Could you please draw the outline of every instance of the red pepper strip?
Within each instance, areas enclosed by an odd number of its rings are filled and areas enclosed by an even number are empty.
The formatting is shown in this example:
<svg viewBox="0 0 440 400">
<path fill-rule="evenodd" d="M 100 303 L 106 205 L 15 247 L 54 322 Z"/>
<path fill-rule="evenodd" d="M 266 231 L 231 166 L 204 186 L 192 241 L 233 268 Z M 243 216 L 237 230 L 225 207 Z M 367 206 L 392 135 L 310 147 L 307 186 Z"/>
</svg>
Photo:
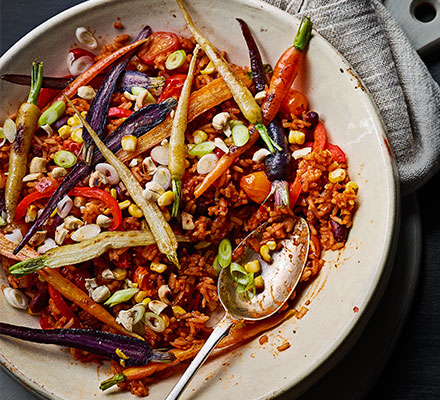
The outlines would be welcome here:
<svg viewBox="0 0 440 400">
<path fill-rule="evenodd" d="M 160 103 L 168 98 L 173 97 L 177 99 L 180 95 L 183 85 L 186 79 L 187 75 L 183 74 L 176 74 L 166 79 L 165 86 L 159 98 L 158 99 L 158 103 Z"/>
<path fill-rule="evenodd" d="M 50 285 L 48 285 L 48 292 L 50 297 L 54 302 L 56 306 L 61 313 L 67 320 L 71 320 L 73 318 L 74 322 L 73 327 L 77 328 L 81 328 L 81 324 L 79 320 L 68 305 L 67 304 L 60 293 Z"/>
<path fill-rule="evenodd" d="M 327 142 L 326 147 L 326 149 L 330 151 L 332 155 L 333 159 L 339 163 L 346 163 L 346 156 L 342 149 L 338 146 Z"/>
<path fill-rule="evenodd" d="M 84 49 L 80 48 L 74 48 L 69 50 L 69 53 L 73 53 L 72 54 L 75 60 L 81 57 L 85 56 L 89 57 L 94 60 L 95 56 L 96 55 Z"/>
<path fill-rule="evenodd" d="M 318 151 L 323 150 L 326 148 L 327 138 L 327 134 L 323 124 L 319 121 L 314 130 L 314 138 L 313 151 Z"/>
<path fill-rule="evenodd" d="M 80 196 L 99 199 L 107 205 L 113 217 L 112 225 L 110 226 L 109 230 L 116 230 L 122 221 L 122 214 L 117 201 L 108 193 L 98 188 L 82 187 L 74 187 L 68 194 L 72 196 Z M 51 197 L 55 190 L 55 188 L 43 193 L 37 191 L 33 192 L 22 199 L 22 200 L 18 205 L 16 211 L 16 222 L 22 218 L 23 218 L 29 205 L 42 198 Z"/>
<path fill-rule="evenodd" d="M 41 110 L 42 109 L 56 96 L 57 96 L 60 91 L 54 89 L 42 88 L 39 95 L 38 102 L 38 106 Z"/>
<path fill-rule="evenodd" d="M 302 192 L 302 185 L 299 176 L 297 175 L 292 183 L 289 188 L 289 204 L 291 209 L 293 209 L 299 197 Z"/>
<path fill-rule="evenodd" d="M 130 116 L 133 112 L 133 111 L 119 107 L 110 107 L 108 111 L 108 117 L 111 118 L 124 118 Z"/>
</svg>

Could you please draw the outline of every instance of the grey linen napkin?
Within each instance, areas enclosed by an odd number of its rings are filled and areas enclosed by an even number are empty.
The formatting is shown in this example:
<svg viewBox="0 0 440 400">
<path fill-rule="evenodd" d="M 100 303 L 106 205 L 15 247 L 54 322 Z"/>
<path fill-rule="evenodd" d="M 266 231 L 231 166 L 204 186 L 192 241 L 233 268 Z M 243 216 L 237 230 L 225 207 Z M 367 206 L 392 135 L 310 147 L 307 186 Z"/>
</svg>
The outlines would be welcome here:
<svg viewBox="0 0 440 400">
<path fill-rule="evenodd" d="M 265 0 L 266 2 L 295 15 L 309 15 L 313 22 L 314 28 L 336 48 L 354 68 L 370 92 L 380 111 L 397 164 L 402 195 L 414 192 L 430 179 L 440 169 L 440 87 L 433 79 L 426 67 L 400 28 L 379 0 Z"/>
</svg>

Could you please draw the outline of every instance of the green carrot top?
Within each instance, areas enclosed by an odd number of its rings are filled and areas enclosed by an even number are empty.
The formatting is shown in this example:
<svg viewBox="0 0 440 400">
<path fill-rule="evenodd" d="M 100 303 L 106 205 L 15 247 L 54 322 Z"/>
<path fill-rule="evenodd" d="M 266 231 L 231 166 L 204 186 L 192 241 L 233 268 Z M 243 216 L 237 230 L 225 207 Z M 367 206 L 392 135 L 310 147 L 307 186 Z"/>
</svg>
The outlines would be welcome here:
<svg viewBox="0 0 440 400">
<path fill-rule="evenodd" d="M 38 99 L 40 91 L 42 85 L 43 75 L 43 62 L 33 62 L 32 66 L 31 75 L 31 86 L 29 96 L 27 102 L 31 104 L 38 105 Z"/>
<path fill-rule="evenodd" d="M 293 46 L 299 50 L 303 50 L 307 44 L 311 35 L 311 31 L 313 25 L 309 17 L 305 16 L 302 20 L 298 29 L 297 33 L 295 37 Z"/>
</svg>

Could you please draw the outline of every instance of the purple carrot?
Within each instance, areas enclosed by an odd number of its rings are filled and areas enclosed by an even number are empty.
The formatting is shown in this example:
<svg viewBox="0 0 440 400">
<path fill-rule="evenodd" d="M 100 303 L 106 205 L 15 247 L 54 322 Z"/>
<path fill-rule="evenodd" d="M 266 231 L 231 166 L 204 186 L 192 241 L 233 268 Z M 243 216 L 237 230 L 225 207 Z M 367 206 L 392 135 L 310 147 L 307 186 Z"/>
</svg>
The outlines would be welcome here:
<svg viewBox="0 0 440 400">
<path fill-rule="evenodd" d="M 129 91 L 134 87 L 141 87 L 147 89 L 154 89 L 159 88 L 165 84 L 165 77 L 150 77 L 138 71 L 125 70 L 120 76 L 116 84 L 115 90 L 120 92 Z M 56 90 L 62 90 L 72 82 L 76 77 L 65 78 L 61 77 L 43 77 L 42 87 L 44 88 Z M 12 83 L 26 86 L 30 86 L 31 80 L 30 75 L 12 74 L 5 74 L 0 75 L 0 79 Z M 102 83 L 105 76 L 101 74 L 95 79 Z"/>
<path fill-rule="evenodd" d="M 266 156 L 265 161 L 265 172 L 269 180 L 272 182 L 270 196 L 274 193 L 275 199 L 275 203 L 277 207 L 283 206 L 285 207 L 289 206 L 288 184 L 288 180 L 291 173 L 291 156 L 287 146 L 287 141 L 284 129 L 278 117 L 276 117 L 267 127 L 268 136 L 282 149 Z M 237 18 L 241 28 L 248 49 L 254 84 L 257 92 L 263 91 L 268 85 L 267 77 L 259 50 L 255 41 L 246 22 L 241 19 Z"/>
<path fill-rule="evenodd" d="M 101 136 L 104 129 L 110 103 L 111 96 L 114 92 L 117 81 L 122 72 L 124 71 L 133 53 L 132 51 L 113 66 L 105 78 L 102 84 L 98 90 L 93 100 L 87 113 L 86 120 L 97 134 Z M 82 149 L 82 159 L 85 163 L 90 165 L 92 161 L 93 153 L 95 146 L 93 141 L 89 134 L 85 129 L 82 136 L 84 142 Z M 150 27 L 146 26 L 139 34 L 135 40 L 138 41 L 146 38 L 151 35 L 152 31 Z"/>
<path fill-rule="evenodd" d="M 136 338 L 90 329 L 52 329 L 46 330 L 29 328 L 20 326 L 16 326 L 0 322 L 0 334 L 35 343 L 52 344 L 80 349 L 105 358 L 114 360 L 118 362 L 122 360 L 126 366 L 138 366 L 145 365 L 150 361 L 161 362 L 165 363 L 175 361 L 175 356 L 171 353 L 152 349 L 148 342 Z"/>
<path fill-rule="evenodd" d="M 172 97 L 159 104 L 150 104 L 137 111 L 130 116 L 110 135 L 106 137 L 103 141 L 112 152 L 117 153 L 121 148 L 121 138 L 127 135 L 131 135 L 139 137 L 161 123 L 172 109 L 177 105 L 177 101 Z M 55 209 L 59 201 L 83 179 L 92 172 L 95 165 L 104 161 L 104 158 L 98 150 L 95 149 L 90 166 L 82 161 L 78 162 L 64 179 L 60 185 L 48 201 L 41 215 L 37 217 L 34 223 L 14 251 L 16 255 L 36 232 L 46 221 Z"/>
</svg>

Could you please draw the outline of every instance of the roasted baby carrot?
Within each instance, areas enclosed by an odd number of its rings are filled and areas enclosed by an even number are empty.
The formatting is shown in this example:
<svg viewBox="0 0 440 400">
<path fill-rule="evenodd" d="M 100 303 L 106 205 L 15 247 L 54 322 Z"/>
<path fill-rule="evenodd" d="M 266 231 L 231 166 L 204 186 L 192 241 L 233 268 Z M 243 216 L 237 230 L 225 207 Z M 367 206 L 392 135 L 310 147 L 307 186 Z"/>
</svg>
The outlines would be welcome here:
<svg viewBox="0 0 440 400">
<path fill-rule="evenodd" d="M 295 38 L 293 46 L 290 47 L 283 53 L 275 66 L 268 90 L 262 105 L 262 112 L 265 125 L 271 122 L 275 117 L 279 110 L 283 100 L 299 71 L 304 55 L 303 51 L 309 40 L 312 28 L 312 23 L 308 17 L 304 17 L 302 20 Z"/>
<path fill-rule="evenodd" d="M 9 160 L 9 167 L 5 190 L 5 204 L 7 215 L 7 219 L 9 223 L 13 222 L 21 190 L 23 179 L 26 173 L 27 159 L 35 129 L 40 114 L 40 110 L 38 106 L 38 99 L 43 77 L 43 63 L 38 63 L 34 62 L 32 66 L 31 79 L 31 88 L 27 102 L 23 103 L 20 107 L 17 114 L 16 123 L 17 129 L 15 138 L 11 146 Z"/>
</svg>

